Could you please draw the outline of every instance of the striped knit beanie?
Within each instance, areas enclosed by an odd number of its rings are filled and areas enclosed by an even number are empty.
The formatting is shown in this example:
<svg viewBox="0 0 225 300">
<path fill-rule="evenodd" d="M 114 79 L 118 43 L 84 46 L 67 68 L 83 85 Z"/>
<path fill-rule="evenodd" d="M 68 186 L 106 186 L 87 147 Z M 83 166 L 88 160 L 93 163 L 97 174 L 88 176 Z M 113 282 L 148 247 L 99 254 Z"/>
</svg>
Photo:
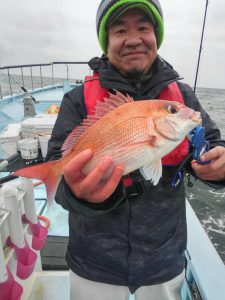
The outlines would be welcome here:
<svg viewBox="0 0 225 300">
<path fill-rule="evenodd" d="M 112 22 L 116 20 L 119 16 L 127 10 L 133 8 L 139 8 L 145 11 L 145 12 L 150 18 L 155 28 L 157 44 L 158 49 L 163 41 L 164 30 L 163 15 L 161 6 L 158 0 L 102 0 L 97 11 L 96 22 L 97 31 L 99 43 L 104 53 L 107 54 L 107 25 Z"/>
</svg>

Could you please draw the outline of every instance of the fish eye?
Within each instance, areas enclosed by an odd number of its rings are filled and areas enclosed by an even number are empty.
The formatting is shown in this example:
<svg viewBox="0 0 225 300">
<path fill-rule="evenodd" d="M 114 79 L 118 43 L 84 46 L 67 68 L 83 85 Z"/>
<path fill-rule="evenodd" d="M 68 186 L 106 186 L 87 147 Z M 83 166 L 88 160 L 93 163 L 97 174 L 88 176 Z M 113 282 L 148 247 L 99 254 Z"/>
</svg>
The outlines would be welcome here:
<svg viewBox="0 0 225 300">
<path fill-rule="evenodd" d="M 178 111 L 176 107 L 172 105 L 169 105 L 167 108 L 167 109 L 170 114 L 174 114 L 178 112 L 176 111 Z"/>
</svg>

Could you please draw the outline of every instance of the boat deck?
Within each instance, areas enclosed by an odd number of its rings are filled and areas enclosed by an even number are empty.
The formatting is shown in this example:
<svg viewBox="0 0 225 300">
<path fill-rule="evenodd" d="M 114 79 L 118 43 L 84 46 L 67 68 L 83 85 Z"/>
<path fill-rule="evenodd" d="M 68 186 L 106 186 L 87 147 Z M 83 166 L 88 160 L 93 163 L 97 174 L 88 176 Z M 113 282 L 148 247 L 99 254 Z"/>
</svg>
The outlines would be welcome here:
<svg viewBox="0 0 225 300">
<path fill-rule="evenodd" d="M 41 89 L 37 89 L 33 90 L 30 94 L 34 97 L 37 102 L 38 103 L 34 103 L 35 110 L 37 114 L 44 113 L 47 108 L 53 103 L 59 105 L 63 97 L 64 93 L 75 87 L 80 84 L 72 84 L 68 86 L 67 80 L 66 82 L 65 80 L 64 85 L 60 84 L 53 86 L 47 86 Z M 24 117 L 24 93 L 20 93 L 15 95 L 6 97 L 0 101 L 0 131 L 8 124 L 20 122 Z"/>
<path fill-rule="evenodd" d="M 65 272 L 57 272 L 57 274 L 54 272 L 48 271 L 50 272 L 46 272 L 36 273 L 36 275 L 33 279 L 33 281 L 30 287 L 26 291 L 26 292 L 23 297 L 23 300 L 53 300 L 51 299 L 58 300 L 62 300 L 60 299 L 69 300 L 69 294 L 70 289 L 69 280 L 69 273 L 64 271 Z M 129 300 L 134 300 L 134 295 L 130 295 Z"/>
<path fill-rule="evenodd" d="M 65 300 L 69 300 L 69 293 L 70 289 L 69 284 L 69 273 L 64 271 L 60 272 L 53 272 L 50 271 L 46 272 L 36 272 L 30 285 L 29 288 L 27 288 L 23 297 L 23 300 L 59 300 L 63 299 Z"/>
</svg>

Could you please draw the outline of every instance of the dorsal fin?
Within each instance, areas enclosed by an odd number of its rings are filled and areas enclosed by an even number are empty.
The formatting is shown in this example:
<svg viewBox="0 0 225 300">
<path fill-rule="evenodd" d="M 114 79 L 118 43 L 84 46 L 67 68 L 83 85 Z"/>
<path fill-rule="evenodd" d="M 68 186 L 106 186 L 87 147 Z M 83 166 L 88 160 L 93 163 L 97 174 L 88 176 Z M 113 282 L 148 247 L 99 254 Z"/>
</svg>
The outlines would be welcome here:
<svg viewBox="0 0 225 300">
<path fill-rule="evenodd" d="M 95 123 L 109 112 L 122 105 L 126 103 L 133 102 L 133 98 L 128 95 L 124 95 L 120 92 L 116 91 L 116 95 L 109 93 L 109 98 L 104 98 L 104 101 L 97 101 L 94 115 L 87 115 L 87 118 L 83 120 L 83 122 L 72 131 L 68 136 L 64 142 L 61 149 L 62 151 L 62 156 L 65 156 L 69 154 L 80 137 L 85 131 Z"/>
</svg>

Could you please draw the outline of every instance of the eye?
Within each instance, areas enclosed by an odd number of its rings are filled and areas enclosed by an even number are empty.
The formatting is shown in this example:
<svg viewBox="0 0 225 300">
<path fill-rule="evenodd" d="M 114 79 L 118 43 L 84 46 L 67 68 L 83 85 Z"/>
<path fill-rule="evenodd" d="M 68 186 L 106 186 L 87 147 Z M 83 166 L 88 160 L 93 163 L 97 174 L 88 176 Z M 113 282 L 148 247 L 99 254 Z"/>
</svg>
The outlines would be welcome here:
<svg viewBox="0 0 225 300">
<path fill-rule="evenodd" d="M 117 35 L 121 35 L 126 33 L 126 30 L 123 28 L 119 28 L 115 30 L 115 34 Z"/>
<path fill-rule="evenodd" d="M 178 111 L 176 107 L 172 105 L 169 105 L 167 108 L 167 109 L 170 114 L 174 114 L 178 112 L 176 111 Z"/>
<path fill-rule="evenodd" d="M 149 30 L 150 29 L 146 26 L 141 26 L 139 29 L 140 32 L 144 32 Z"/>
<path fill-rule="evenodd" d="M 120 34 L 126 32 L 122 29 L 121 29 L 116 32 L 116 33 Z"/>
</svg>

